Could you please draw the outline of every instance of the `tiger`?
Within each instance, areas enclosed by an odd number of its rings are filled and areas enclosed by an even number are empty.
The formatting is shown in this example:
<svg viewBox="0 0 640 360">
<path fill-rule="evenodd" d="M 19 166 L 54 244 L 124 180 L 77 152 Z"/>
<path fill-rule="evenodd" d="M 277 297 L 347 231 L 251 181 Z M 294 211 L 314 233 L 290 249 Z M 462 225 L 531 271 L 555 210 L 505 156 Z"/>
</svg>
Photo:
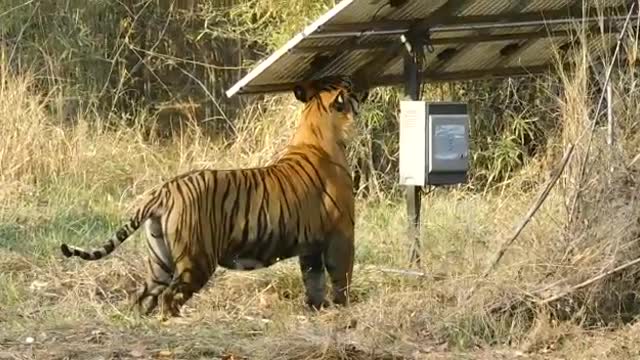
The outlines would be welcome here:
<svg viewBox="0 0 640 360">
<path fill-rule="evenodd" d="M 354 236 L 355 216 L 351 174 L 345 150 L 349 129 L 368 95 L 368 89 L 355 89 L 353 80 L 341 75 L 322 79 L 298 82 L 293 88 L 294 97 L 303 103 L 301 117 L 294 133 L 277 160 L 265 166 L 250 168 L 193 170 L 171 178 L 144 196 L 128 220 L 99 248 L 87 250 L 63 242 L 59 247 L 65 257 L 77 257 L 89 261 L 99 260 L 110 254 L 144 224 L 146 232 L 147 248 L 146 264 L 147 276 L 137 292 L 133 306 L 146 316 L 157 308 L 164 317 L 179 316 L 181 307 L 206 285 L 218 266 L 233 270 L 247 271 L 269 267 L 283 260 L 298 256 L 306 305 L 317 310 L 332 305 L 326 298 L 325 270 L 331 282 L 333 305 L 348 306 L 354 263 Z"/>
</svg>

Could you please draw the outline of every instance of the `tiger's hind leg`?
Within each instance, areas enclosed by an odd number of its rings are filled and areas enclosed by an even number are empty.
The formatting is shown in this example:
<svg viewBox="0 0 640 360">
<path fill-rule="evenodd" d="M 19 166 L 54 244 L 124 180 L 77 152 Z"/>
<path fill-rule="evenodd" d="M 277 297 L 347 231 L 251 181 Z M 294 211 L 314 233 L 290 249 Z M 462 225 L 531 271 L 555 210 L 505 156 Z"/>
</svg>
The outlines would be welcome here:
<svg viewBox="0 0 640 360">
<path fill-rule="evenodd" d="M 325 269 L 322 252 L 317 252 L 299 256 L 299 262 L 306 293 L 306 301 L 307 305 L 316 310 L 329 305 L 325 300 Z"/>
<path fill-rule="evenodd" d="M 162 230 L 162 226 L 159 218 L 152 218 L 145 223 L 146 227 L 147 245 L 149 253 L 147 260 L 147 265 L 148 273 L 146 282 L 138 295 L 136 304 L 142 314 L 147 315 L 157 307 L 159 297 L 170 285 L 174 271 L 174 265 Z"/>
<path fill-rule="evenodd" d="M 353 236 L 335 235 L 330 237 L 329 243 L 324 253 L 324 259 L 325 265 L 332 283 L 333 297 L 334 304 L 343 305 L 348 305 L 349 301 L 348 293 L 352 278 L 354 258 L 354 247 Z"/>
<path fill-rule="evenodd" d="M 204 287 L 215 270 L 215 267 L 211 270 L 200 267 L 196 269 L 192 268 L 194 263 L 190 260 L 185 258 L 180 261 L 176 266 L 176 271 L 170 284 L 163 294 L 162 299 L 162 313 L 163 317 L 171 316 L 175 317 L 180 316 L 180 309 L 193 295 Z"/>
</svg>

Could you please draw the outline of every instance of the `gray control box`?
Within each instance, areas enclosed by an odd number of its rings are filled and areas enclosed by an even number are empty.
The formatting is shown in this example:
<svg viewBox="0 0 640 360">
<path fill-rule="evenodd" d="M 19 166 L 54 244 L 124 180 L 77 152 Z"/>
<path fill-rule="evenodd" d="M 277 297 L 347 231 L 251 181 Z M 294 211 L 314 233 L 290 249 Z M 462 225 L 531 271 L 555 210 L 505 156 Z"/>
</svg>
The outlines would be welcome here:
<svg viewBox="0 0 640 360">
<path fill-rule="evenodd" d="M 400 106 L 400 184 L 413 186 L 459 184 L 466 181 L 469 164 L 469 119 L 466 103 L 429 103 L 422 101 L 401 101 Z"/>
</svg>

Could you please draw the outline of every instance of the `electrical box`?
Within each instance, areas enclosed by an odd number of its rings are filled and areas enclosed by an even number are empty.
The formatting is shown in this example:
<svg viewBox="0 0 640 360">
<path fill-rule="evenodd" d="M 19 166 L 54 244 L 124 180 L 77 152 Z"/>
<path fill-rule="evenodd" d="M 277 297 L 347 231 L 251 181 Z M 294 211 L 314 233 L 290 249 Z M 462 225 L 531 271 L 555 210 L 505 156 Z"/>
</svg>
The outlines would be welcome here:
<svg viewBox="0 0 640 360">
<path fill-rule="evenodd" d="M 428 185 L 448 185 L 466 182 L 469 163 L 469 117 L 466 103 L 429 103 L 422 101 L 410 101 L 402 100 L 400 104 L 400 154 L 399 158 L 400 184 L 405 185 L 423 186 Z"/>
</svg>

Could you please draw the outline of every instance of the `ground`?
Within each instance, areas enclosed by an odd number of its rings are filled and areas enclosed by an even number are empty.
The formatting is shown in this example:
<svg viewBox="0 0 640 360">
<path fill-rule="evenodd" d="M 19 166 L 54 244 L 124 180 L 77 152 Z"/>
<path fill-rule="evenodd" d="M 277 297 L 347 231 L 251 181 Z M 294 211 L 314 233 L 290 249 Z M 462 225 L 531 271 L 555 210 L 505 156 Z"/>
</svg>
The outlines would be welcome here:
<svg viewBox="0 0 640 360">
<path fill-rule="evenodd" d="M 610 331 L 602 328 L 590 331 L 574 325 L 539 322 L 525 331 L 515 329 L 516 323 L 500 325 L 483 310 L 492 299 L 485 291 L 462 308 L 458 304 L 465 288 L 479 280 L 471 278 L 470 271 L 485 262 L 477 257 L 492 246 L 477 243 L 465 219 L 478 219 L 487 203 L 482 197 L 461 198 L 454 205 L 444 197 L 436 197 L 430 200 L 429 228 L 424 230 L 426 274 L 393 272 L 389 269 L 399 269 L 408 253 L 404 237 L 393 235 L 402 231 L 404 217 L 402 204 L 360 203 L 358 262 L 354 275 L 353 304 L 347 308 L 334 308 L 313 312 L 304 306 L 302 286 L 295 258 L 269 268 L 251 272 L 219 271 L 214 280 L 183 309 L 183 316 L 165 321 L 156 316 L 143 318 L 130 308 L 130 296 L 142 277 L 141 256 L 144 246 L 138 233 L 110 257 L 100 262 L 89 263 L 62 258 L 57 246 L 63 239 L 72 243 L 96 243 L 115 227 L 108 205 L 101 208 L 104 213 L 75 215 L 69 207 L 57 225 L 55 219 L 38 224 L 25 220 L 2 229 L 0 313 L 0 359 L 217 359 L 479 359 L 626 358 L 639 355 L 637 325 L 631 323 Z M 458 225 L 440 232 L 437 227 L 456 218 Z M 442 243 L 435 238 L 447 234 L 449 243 Z M 487 284 L 487 289 L 496 292 L 500 284 Z"/>
</svg>

